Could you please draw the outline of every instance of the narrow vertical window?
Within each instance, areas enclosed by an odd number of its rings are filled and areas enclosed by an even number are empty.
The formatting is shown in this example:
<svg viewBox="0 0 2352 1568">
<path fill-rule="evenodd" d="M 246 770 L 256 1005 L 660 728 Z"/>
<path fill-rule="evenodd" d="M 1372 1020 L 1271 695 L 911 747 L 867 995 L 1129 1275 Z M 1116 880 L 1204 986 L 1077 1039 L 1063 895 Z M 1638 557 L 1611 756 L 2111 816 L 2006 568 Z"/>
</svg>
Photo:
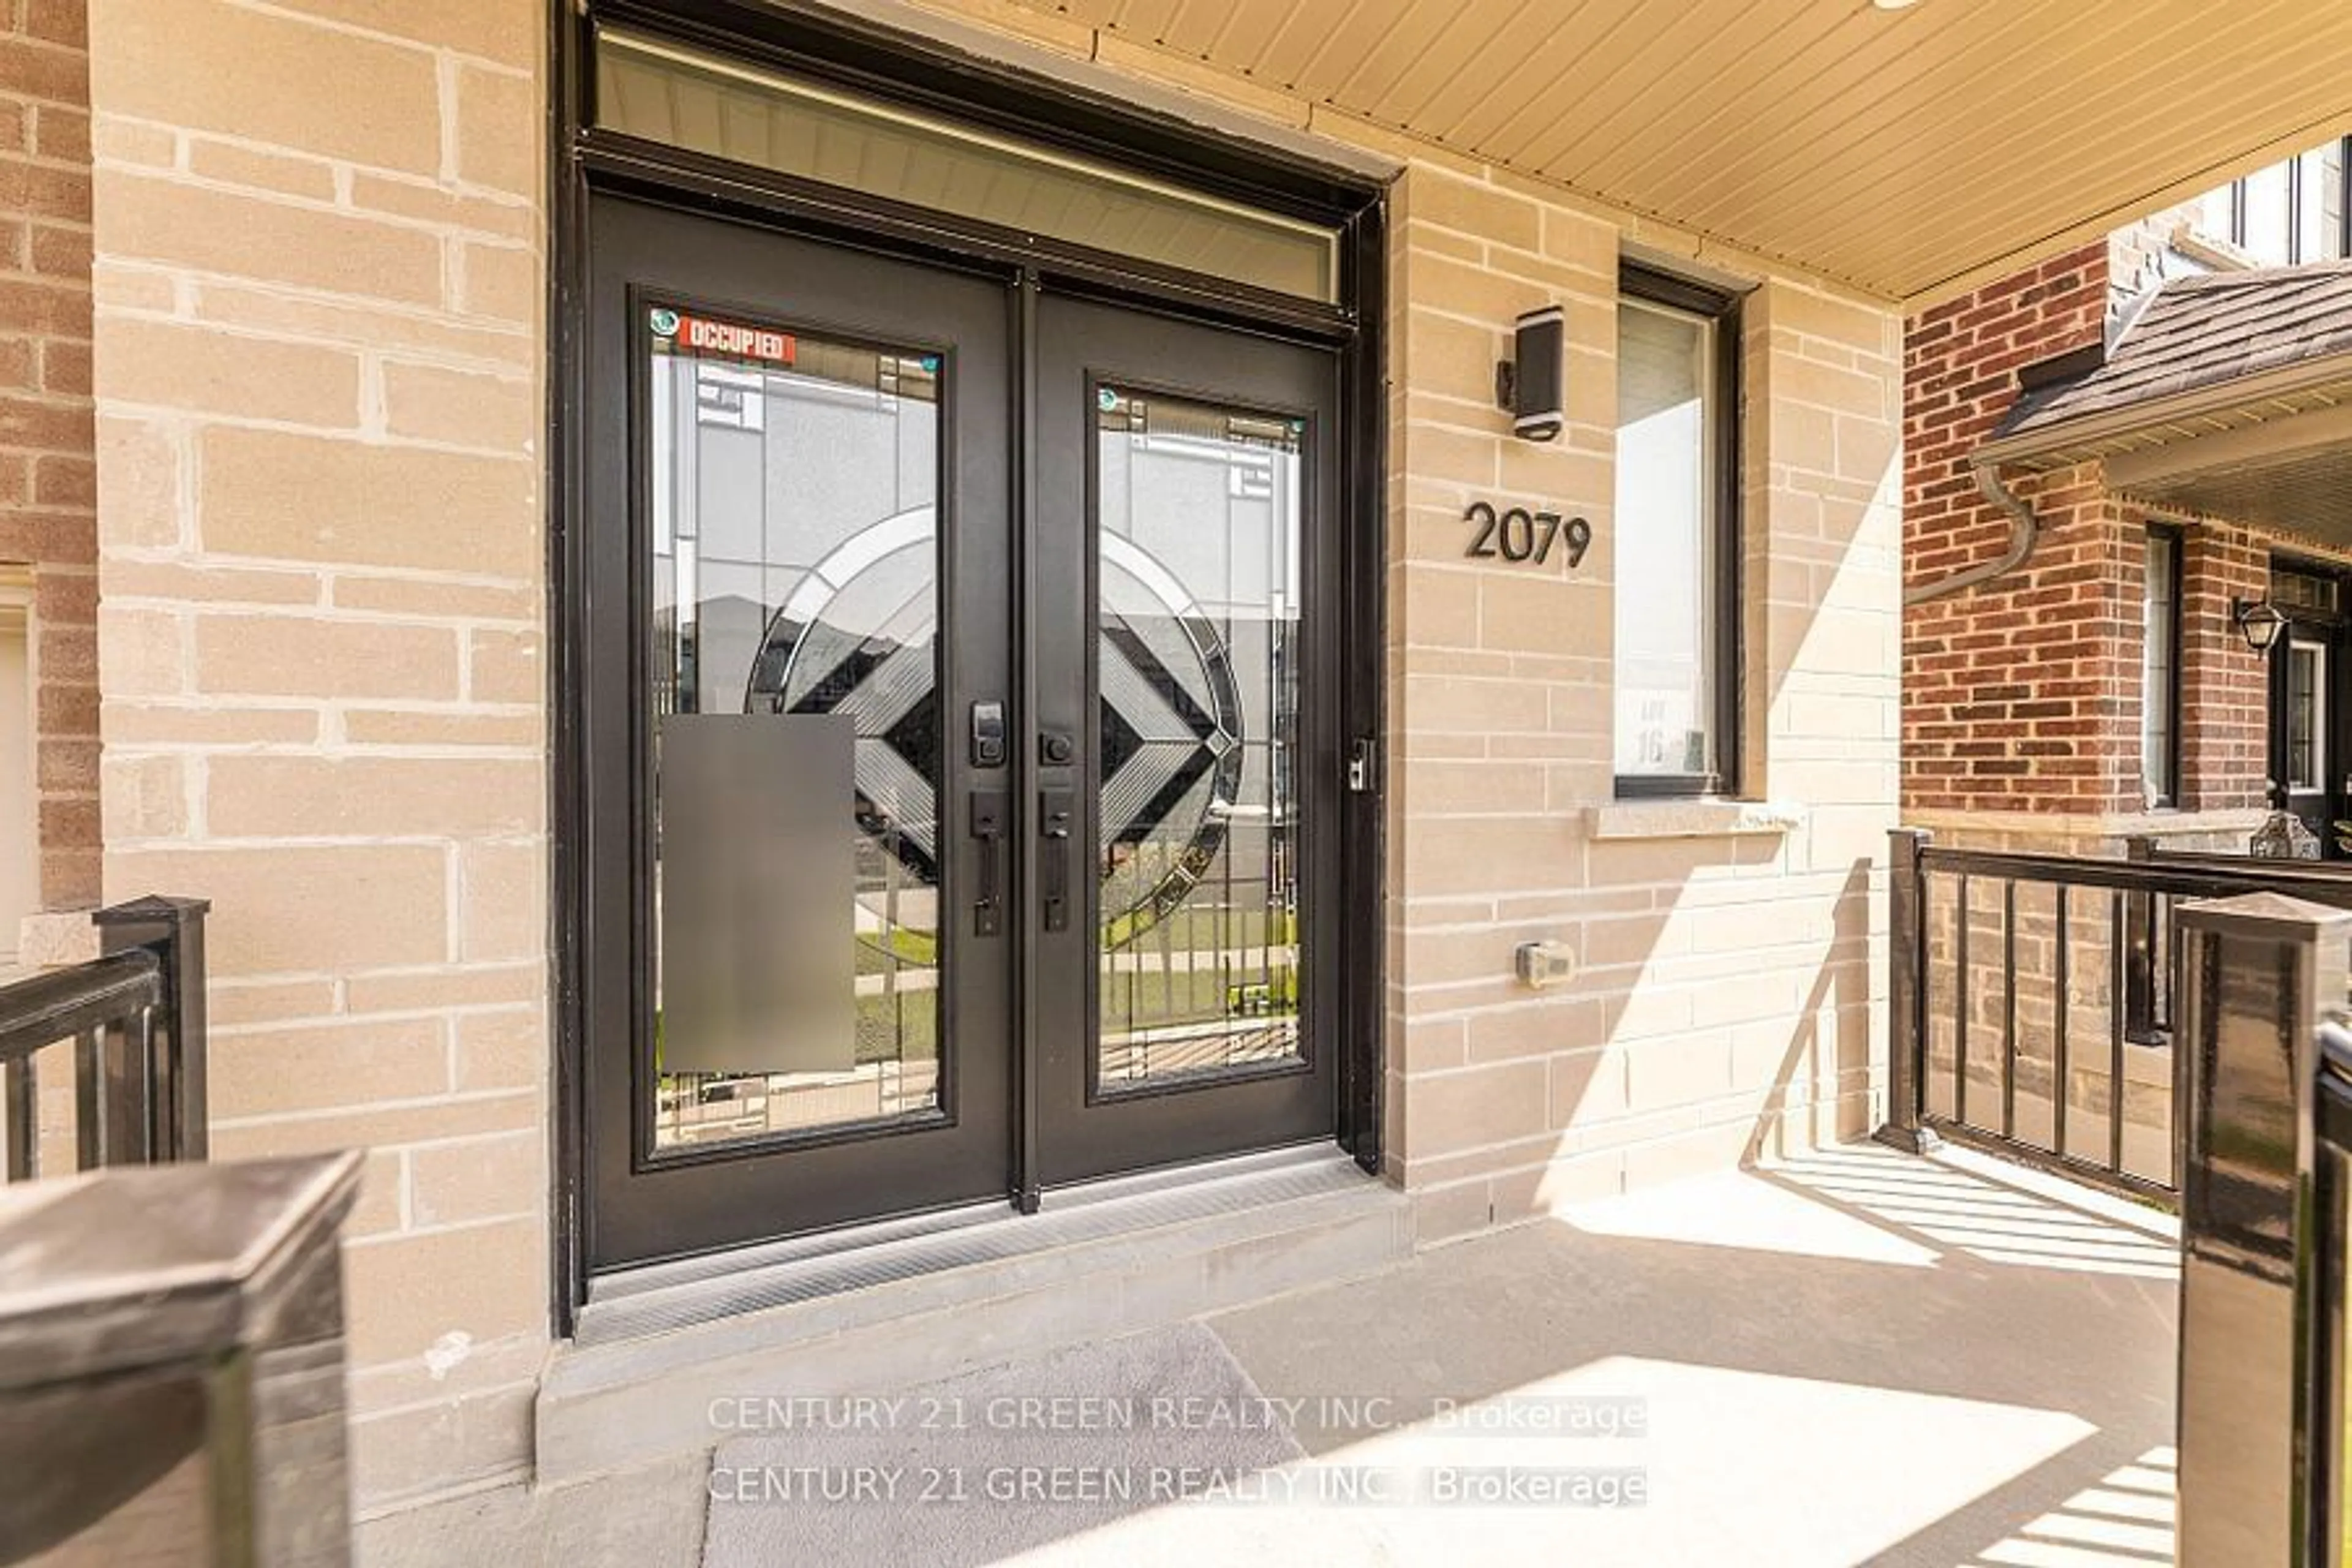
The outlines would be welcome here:
<svg viewBox="0 0 2352 1568">
<path fill-rule="evenodd" d="M 2340 154 L 2340 142 L 2332 142 L 2302 154 L 2296 161 L 2294 184 L 2294 253 L 2297 264 L 2312 265 L 2339 258 L 2340 217 L 2335 208 L 2340 176 L 2336 166 Z"/>
<path fill-rule="evenodd" d="M 1622 270 L 1615 499 L 1614 769 L 1622 795 L 1703 795 L 1736 788 L 1738 700 L 1737 419 L 1738 317 L 1735 298 L 1630 265 Z"/>
<path fill-rule="evenodd" d="M 2322 643 L 2294 640 L 2288 649 L 2286 720 L 2287 787 L 2291 796 L 2326 794 L 2326 736 L 2324 727 L 2326 650 Z"/>
<path fill-rule="evenodd" d="M 2151 528 L 2147 535 L 2144 580 L 2141 736 L 2142 770 L 2147 804 L 2151 807 L 2173 807 L 2179 802 L 2179 667 L 2181 569 L 2181 535 L 2169 528 Z"/>
<path fill-rule="evenodd" d="M 2256 172 L 2243 180 L 2242 228 L 2238 243 L 2263 266 L 2283 266 L 2294 263 L 2294 228 L 2293 163 L 2281 163 Z"/>
</svg>

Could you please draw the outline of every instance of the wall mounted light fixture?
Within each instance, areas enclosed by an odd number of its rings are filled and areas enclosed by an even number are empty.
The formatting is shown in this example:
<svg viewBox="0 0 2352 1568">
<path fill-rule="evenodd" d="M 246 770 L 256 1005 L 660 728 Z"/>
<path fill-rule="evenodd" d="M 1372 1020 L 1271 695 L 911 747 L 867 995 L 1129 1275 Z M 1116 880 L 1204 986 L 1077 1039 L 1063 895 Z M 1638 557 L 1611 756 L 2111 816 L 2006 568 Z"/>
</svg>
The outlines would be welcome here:
<svg viewBox="0 0 2352 1568">
<path fill-rule="evenodd" d="M 1564 310 L 1557 305 L 1520 314 L 1516 322 L 1513 359 L 1499 362 L 1496 368 L 1497 405 L 1514 416 L 1513 434 L 1528 441 L 1548 442 L 1557 439 L 1564 429 Z"/>
<path fill-rule="evenodd" d="M 2286 623 L 2286 616 L 2266 599 L 2251 601 L 2233 597 L 2231 604 L 2231 621 L 2243 637 L 2250 648 L 2259 654 L 2267 653 L 2276 642 Z"/>
</svg>

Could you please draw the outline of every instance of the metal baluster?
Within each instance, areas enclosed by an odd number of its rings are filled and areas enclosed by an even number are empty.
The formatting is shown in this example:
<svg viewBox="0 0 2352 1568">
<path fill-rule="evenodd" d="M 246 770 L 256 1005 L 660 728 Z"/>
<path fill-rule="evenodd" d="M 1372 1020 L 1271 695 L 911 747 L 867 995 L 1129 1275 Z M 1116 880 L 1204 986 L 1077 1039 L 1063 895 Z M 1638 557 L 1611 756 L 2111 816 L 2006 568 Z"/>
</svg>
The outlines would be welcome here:
<svg viewBox="0 0 2352 1568">
<path fill-rule="evenodd" d="M 2117 891 L 2111 896 L 2111 987 L 2108 1110 L 2108 1169 L 2120 1173 L 2123 1168 L 2123 1081 L 2126 999 L 2126 967 L 2124 955 L 2125 931 L 2124 893 Z"/>
<path fill-rule="evenodd" d="M 39 1173 L 37 1121 L 38 1079 L 37 1061 L 30 1056 L 0 1063 L 0 1121 L 5 1121 L 5 1182 L 27 1181 Z"/>
<path fill-rule="evenodd" d="M 157 1091 L 155 1008 L 143 1005 L 122 1024 L 117 1047 L 123 1082 L 131 1093 L 117 1098 L 117 1120 L 110 1131 L 110 1141 L 121 1137 L 137 1145 L 136 1160 L 144 1163 L 160 1160 L 164 1144 L 157 1135 L 157 1123 L 162 1106 Z"/>
<path fill-rule="evenodd" d="M 107 1103 L 105 1058 L 100 1029 L 84 1030 L 76 1037 L 75 1058 L 77 1170 L 95 1170 L 108 1163 L 114 1151 L 110 1148 L 110 1108 Z"/>
<path fill-rule="evenodd" d="M 2158 931 L 2164 951 L 2160 971 L 2165 980 L 2154 997 L 2161 1009 L 2158 1022 L 2160 1037 L 2169 1039 L 2172 1036 L 2179 977 L 2178 936 L 2174 914 L 2176 900 L 2171 893 L 2159 894 L 2163 917 Z"/>
<path fill-rule="evenodd" d="M 1970 999 L 1969 909 L 1970 877 L 1963 871 L 1957 881 L 1957 1019 L 1955 1050 L 1955 1082 L 1954 1121 L 1964 1126 L 1968 1124 L 1967 1107 Z"/>
<path fill-rule="evenodd" d="M 1879 1140 L 1915 1154 L 1934 1147 L 1935 1136 L 1925 1125 L 1934 969 L 1928 936 L 1933 879 L 1921 858 L 1931 837 L 1922 830 L 1897 828 L 1889 833 L 1889 1098 L 1887 1123 L 1876 1132 Z"/>
<path fill-rule="evenodd" d="M 2063 1158 L 2067 1151 L 2067 1119 L 2070 1099 L 2070 1072 L 2068 1034 L 2068 1010 L 2070 978 L 2069 928 L 2069 886 L 2062 882 L 2056 885 L 2053 1026 L 2053 1151 Z"/>
<path fill-rule="evenodd" d="M 2017 882 L 2013 878 L 2003 880 L 2003 937 L 2004 995 L 2003 1047 L 2001 1090 L 2001 1125 L 2003 1138 L 2015 1137 L 2015 1085 L 2018 1054 L 2017 1047 L 2016 963 Z"/>
</svg>

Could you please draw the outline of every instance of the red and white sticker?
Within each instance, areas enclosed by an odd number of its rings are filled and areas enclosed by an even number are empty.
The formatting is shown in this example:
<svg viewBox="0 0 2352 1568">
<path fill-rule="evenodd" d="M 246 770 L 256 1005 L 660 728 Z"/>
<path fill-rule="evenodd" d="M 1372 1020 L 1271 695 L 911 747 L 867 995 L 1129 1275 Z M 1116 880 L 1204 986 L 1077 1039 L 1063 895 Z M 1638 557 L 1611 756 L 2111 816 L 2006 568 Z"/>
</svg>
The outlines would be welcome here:
<svg viewBox="0 0 2352 1568">
<path fill-rule="evenodd" d="M 669 310 L 654 310 L 652 324 L 656 334 L 670 339 L 679 347 L 689 352 L 724 355 L 788 365 L 795 363 L 797 345 L 794 336 L 771 329 L 691 316 Z"/>
</svg>

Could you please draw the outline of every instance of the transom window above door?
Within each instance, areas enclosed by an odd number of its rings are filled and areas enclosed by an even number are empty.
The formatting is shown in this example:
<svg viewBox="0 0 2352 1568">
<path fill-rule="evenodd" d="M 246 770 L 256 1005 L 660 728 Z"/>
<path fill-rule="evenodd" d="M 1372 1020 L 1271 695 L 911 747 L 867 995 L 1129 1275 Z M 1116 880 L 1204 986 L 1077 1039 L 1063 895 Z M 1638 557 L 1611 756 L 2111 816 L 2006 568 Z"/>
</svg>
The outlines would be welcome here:
<svg viewBox="0 0 2352 1568">
<path fill-rule="evenodd" d="M 596 43 L 596 122 L 601 128 L 880 199 L 956 216 L 1012 233 L 1040 236 L 1326 304 L 1339 298 L 1339 234 L 1331 228 L 1224 201 L 1050 149 L 631 33 L 604 29 Z"/>
</svg>

